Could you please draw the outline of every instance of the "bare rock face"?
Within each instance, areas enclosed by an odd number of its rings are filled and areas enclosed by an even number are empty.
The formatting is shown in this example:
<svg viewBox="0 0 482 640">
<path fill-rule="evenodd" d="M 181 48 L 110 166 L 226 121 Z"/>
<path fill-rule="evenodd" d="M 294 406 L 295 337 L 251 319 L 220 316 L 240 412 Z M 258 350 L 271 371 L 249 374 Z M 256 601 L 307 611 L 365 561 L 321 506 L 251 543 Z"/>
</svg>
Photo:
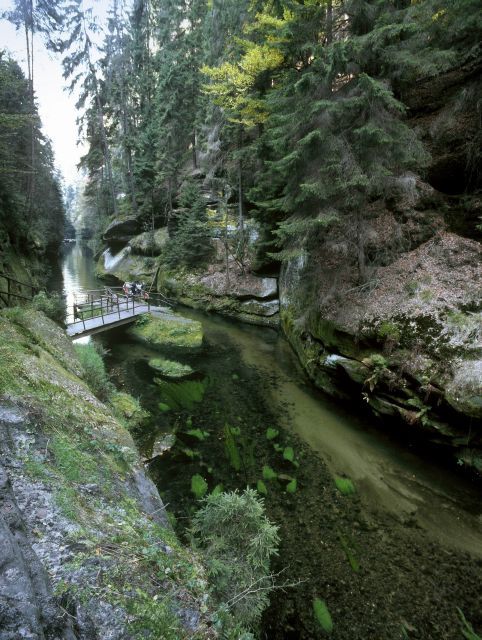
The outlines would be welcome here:
<svg viewBox="0 0 482 640">
<path fill-rule="evenodd" d="M 480 165 L 478 168 L 474 145 L 480 146 L 480 118 L 477 105 L 480 97 L 481 84 L 480 75 L 480 61 L 473 60 L 464 66 L 433 78 L 418 83 L 412 87 L 405 97 L 410 110 L 411 122 L 421 135 L 431 155 L 431 162 L 428 169 L 428 182 L 438 190 L 447 194 L 461 194 L 475 187 L 480 179 Z"/>
<path fill-rule="evenodd" d="M 235 271 L 229 274 L 229 281 L 224 271 L 217 271 L 217 272 L 200 277 L 200 283 L 215 295 L 220 296 L 224 295 L 228 292 L 230 296 L 238 298 L 253 298 L 261 300 L 269 299 L 277 296 L 278 287 L 276 278 L 266 277 L 259 277 L 249 273 L 243 274 Z"/>
<path fill-rule="evenodd" d="M 355 274 L 343 260 L 334 261 L 330 246 L 324 246 L 316 260 L 330 267 L 318 270 L 316 281 L 308 283 L 314 303 L 307 307 L 304 274 L 309 261 L 308 256 L 297 258 L 284 267 L 280 281 L 282 325 L 308 373 L 317 384 L 330 394 L 343 398 L 358 398 L 380 416 L 388 416 L 423 432 L 428 440 L 451 447 L 458 461 L 482 472 L 482 246 L 475 241 L 442 231 L 413 249 L 402 253 L 385 266 L 379 266 L 368 286 L 357 286 Z M 471 423 L 470 434 L 465 427 Z"/>
<path fill-rule="evenodd" d="M 20 430 L 26 421 L 26 414 L 9 403 L 0 405 L 0 440 L 1 445 L 0 482 L 0 640 L 11 640 L 22 638 L 38 639 L 60 637 L 71 640 L 75 638 L 70 617 L 65 617 L 52 591 L 47 571 L 34 549 L 32 534 L 17 501 L 24 497 L 25 484 L 21 479 L 13 485 L 9 471 L 9 465 L 19 466 L 15 461 L 11 447 L 18 446 L 22 449 L 23 438 Z M 37 496 L 37 509 L 44 507 L 46 503 L 33 483 L 29 488 L 30 495 Z M 45 508 L 42 516 L 48 518 L 54 516 Z M 16 475 L 14 470 L 12 477 Z"/>
</svg>

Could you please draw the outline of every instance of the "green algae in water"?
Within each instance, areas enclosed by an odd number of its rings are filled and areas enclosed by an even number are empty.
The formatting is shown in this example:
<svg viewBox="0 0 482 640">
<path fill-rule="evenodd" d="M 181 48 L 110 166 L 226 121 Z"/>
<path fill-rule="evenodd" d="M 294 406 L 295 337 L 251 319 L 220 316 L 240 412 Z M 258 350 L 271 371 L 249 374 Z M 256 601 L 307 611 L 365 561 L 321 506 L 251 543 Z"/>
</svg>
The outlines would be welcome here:
<svg viewBox="0 0 482 640">
<path fill-rule="evenodd" d="M 267 495 L 267 488 L 265 484 L 262 480 L 258 480 L 257 483 L 257 492 L 263 495 Z"/>
<path fill-rule="evenodd" d="M 149 360 L 148 364 L 150 368 L 167 378 L 177 379 L 186 377 L 194 373 L 194 370 L 188 365 L 175 361 L 162 358 L 154 358 Z"/>
<path fill-rule="evenodd" d="M 197 381 L 171 382 L 160 379 L 155 379 L 156 384 L 159 386 L 164 404 L 171 409 L 178 410 L 186 409 L 187 410 L 192 410 L 195 404 L 200 403 L 203 399 L 208 382 L 206 378 L 204 381 Z"/>
<path fill-rule="evenodd" d="M 295 493 L 297 489 L 297 481 L 295 478 L 291 480 L 286 487 L 286 492 L 291 493 Z"/>
<path fill-rule="evenodd" d="M 335 476 L 335 484 L 337 488 L 342 494 L 347 496 L 355 493 L 355 487 L 353 483 L 350 479 L 345 477 Z"/>
<path fill-rule="evenodd" d="M 197 499 L 201 499 L 208 491 L 208 487 L 207 483 L 203 477 L 199 474 L 195 474 L 191 479 L 191 490 Z"/>
<path fill-rule="evenodd" d="M 200 429 L 191 429 L 187 431 L 186 430 L 186 434 L 196 438 L 200 441 L 204 441 L 208 436 L 209 438 L 209 433 Z"/>
<path fill-rule="evenodd" d="M 283 457 L 284 459 L 289 461 L 292 462 L 294 461 L 294 451 L 292 447 L 286 447 L 283 452 Z"/>
<path fill-rule="evenodd" d="M 271 427 L 269 427 L 266 432 L 266 437 L 268 440 L 272 440 L 276 438 L 279 434 L 279 431 Z"/>
<path fill-rule="evenodd" d="M 315 618 L 318 623 L 323 630 L 328 633 L 331 633 L 333 629 L 333 622 L 329 611 L 325 601 L 317 598 L 313 602 L 313 607 Z"/>
<path fill-rule="evenodd" d="M 272 468 L 267 465 L 263 465 L 262 475 L 264 480 L 273 480 L 277 478 L 277 474 L 276 473 Z"/>
<path fill-rule="evenodd" d="M 355 555 L 354 550 L 354 546 L 349 539 L 341 534 L 339 534 L 338 537 L 342 548 L 352 569 L 356 573 L 358 573 L 360 569 L 360 565 Z"/>
</svg>

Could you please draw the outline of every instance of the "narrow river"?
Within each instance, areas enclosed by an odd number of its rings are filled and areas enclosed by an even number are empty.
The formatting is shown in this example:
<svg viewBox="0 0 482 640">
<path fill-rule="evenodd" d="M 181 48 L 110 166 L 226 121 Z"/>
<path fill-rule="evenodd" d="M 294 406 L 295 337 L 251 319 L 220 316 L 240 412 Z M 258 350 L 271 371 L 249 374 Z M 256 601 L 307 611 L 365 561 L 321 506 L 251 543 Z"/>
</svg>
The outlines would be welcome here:
<svg viewBox="0 0 482 640">
<path fill-rule="evenodd" d="M 204 400 L 166 413 L 158 405 L 165 399 L 147 362 L 160 354 L 132 341 L 124 330 L 106 332 L 100 339 L 108 352 L 108 365 L 115 383 L 136 396 L 153 417 L 136 438 L 142 453 L 149 459 L 155 446 L 168 441 L 167 434 L 176 433 L 176 445 L 148 465 L 163 497 L 177 518 L 177 528 L 181 536 L 197 503 L 191 492 L 191 476 L 201 474 L 211 490 L 221 483 L 225 489 L 241 489 L 265 478 L 267 512 L 280 527 L 281 547 L 274 567 L 280 587 L 263 621 L 262 638 L 322 638 L 324 632 L 313 616 L 312 599 L 324 599 L 332 615 L 334 638 L 356 640 L 404 638 L 442 639 L 463 637 L 459 607 L 476 628 L 482 624 L 481 580 L 482 576 L 482 509 L 480 485 L 465 479 L 433 458 L 431 451 L 417 451 L 391 434 L 389 424 L 378 426 L 325 397 L 310 386 L 287 342 L 273 330 L 243 325 L 183 308 L 178 313 L 203 323 L 204 338 L 202 350 L 165 356 L 190 365 L 203 385 Z M 99 287 L 90 254 L 78 245 L 66 249 L 63 264 L 63 288 L 69 302 L 75 290 Z M 242 466 L 232 465 L 227 444 L 233 433 Z M 336 487 L 335 478 L 351 481 L 353 492 L 347 496 Z M 279 454 L 288 447 L 294 451 L 294 462 Z M 261 470 L 269 467 L 277 476 L 269 481 Z M 187 433 L 195 429 L 207 435 L 200 439 Z M 296 479 L 294 492 L 287 491 L 287 482 Z M 278 435 L 268 439 L 267 429 Z"/>
</svg>

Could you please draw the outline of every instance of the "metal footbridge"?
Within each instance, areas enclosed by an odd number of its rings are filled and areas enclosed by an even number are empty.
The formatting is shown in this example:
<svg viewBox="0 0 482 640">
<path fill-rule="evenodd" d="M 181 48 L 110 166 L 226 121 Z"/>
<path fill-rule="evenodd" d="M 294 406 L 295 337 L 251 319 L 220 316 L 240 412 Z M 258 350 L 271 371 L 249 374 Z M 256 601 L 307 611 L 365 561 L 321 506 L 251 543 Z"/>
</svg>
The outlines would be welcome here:
<svg viewBox="0 0 482 640">
<path fill-rule="evenodd" d="M 126 295 L 122 287 L 105 287 L 105 289 L 84 291 L 80 293 L 75 293 L 72 308 L 68 310 L 66 329 L 68 336 L 75 338 L 96 334 L 135 321 L 138 316 L 145 313 L 168 314 L 171 310 L 168 305 L 170 301 L 161 294 L 142 292 L 137 295 Z"/>
</svg>

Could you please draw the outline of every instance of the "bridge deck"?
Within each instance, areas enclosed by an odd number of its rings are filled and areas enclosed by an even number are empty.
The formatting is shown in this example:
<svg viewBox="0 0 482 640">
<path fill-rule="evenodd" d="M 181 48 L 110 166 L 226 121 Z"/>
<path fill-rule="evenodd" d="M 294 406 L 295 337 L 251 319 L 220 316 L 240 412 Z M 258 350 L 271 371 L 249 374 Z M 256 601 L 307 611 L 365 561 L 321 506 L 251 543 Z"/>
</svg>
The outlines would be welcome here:
<svg viewBox="0 0 482 640">
<path fill-rule="evenodd" d="M 122 311 L 117 310 L 95 317 L 83 320 L 78 320 L 74 322 L 67 324 L 67 334 L 71 337 L 77 338 L 94 334 L 126 324 L 134 321 L 139 314 L 150 312 L 158 312 L 163 313 L 170 309 L 144 304 L 138 304 L 135 308 Z"/>
</svg>

